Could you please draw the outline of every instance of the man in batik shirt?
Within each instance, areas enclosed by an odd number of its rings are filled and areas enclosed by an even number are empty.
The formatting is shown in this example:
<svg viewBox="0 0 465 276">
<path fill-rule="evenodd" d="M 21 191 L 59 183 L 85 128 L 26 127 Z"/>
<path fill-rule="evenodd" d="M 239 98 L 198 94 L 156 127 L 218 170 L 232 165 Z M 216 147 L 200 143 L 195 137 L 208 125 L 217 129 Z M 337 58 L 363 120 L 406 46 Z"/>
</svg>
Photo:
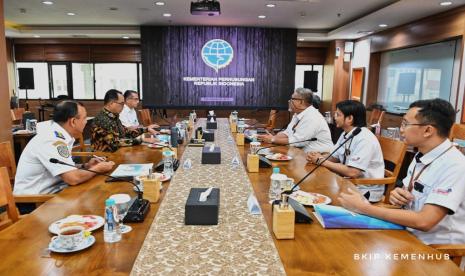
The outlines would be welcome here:
<svg viewBox="0 0 465 276">
<path fill-rule="evenodd" d="M 104 98 L 104 107 L 97 115 L 94 120 L 94 123 L 92 129 L 92 146 L 95 151 L 109 151 L 113 152 L 123 145 L 137 145 L 143 142 L 153 143 L 157 141 L 155 138 L 149 138 L 143 137 L 144 133 L 149 131 L 149 129 L 144 127 L 131 130 L 123 126 L 119 118 L 119 114 L 122 110 L 124 105 L 124 98 L 122 92 L 112 89 L 107 91 Z"/>
</svg>

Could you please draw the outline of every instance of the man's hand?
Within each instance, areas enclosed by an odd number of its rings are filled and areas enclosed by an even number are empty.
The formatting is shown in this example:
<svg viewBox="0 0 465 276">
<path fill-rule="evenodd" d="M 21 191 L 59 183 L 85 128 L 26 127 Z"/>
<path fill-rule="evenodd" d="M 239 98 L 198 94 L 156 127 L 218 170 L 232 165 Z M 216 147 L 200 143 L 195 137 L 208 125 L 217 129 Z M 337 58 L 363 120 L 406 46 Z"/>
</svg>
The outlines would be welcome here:
<svg viewBox="0 0 465 276">
<path fill-rule="evenodd" d="M 272 140 L 274 136 L 270 133 L 265 134 L 257 135 L 257 138 L 262 141 L 266 143 L 272 143 Z"/>
<path fill-rule="evenodd" d="M 324 157 L 318 152 L 309 152 L 307 155 L 306 160 L 314 164 L 317 164 L 318 159 L 320 158 L 320 159 Z"/>
<path fill-rule="evenodd" d="M 414 200 L 414 197 L 409 191 L 398 187 L 396 188 L 390 192 L 390 197 L 389 199 L 390 203 L 396 206 L 402 206 L 407 205 Z"/>
<path fill-rule="evenodd" d="M 152 128 L 149 126 L 147 130 L 150 134 L 155 135 L 161 134 L 153 128 Z"/>
<path fill-rule="evenodd" d="M 110 171 L 114 166 L 116 164 L 112 161 L 102 161 L 104 162 L 100 162 L 89 168 L 90 170 L 94 170 L 94 171 L 103 173 L 106 172 Z"/>
<path fill-rule="evenodd" d="M 152 124 L 147 127 L 150 129 L 156 129 L 161 127 L 157 124 Z"/>
<path fill-rule="evenodd" d="M 103 160 L 93 157 L 94 158 L 91 158 L 88 162 L 83 165 L 84 167 L 84 168 L 88 169 L 103 161 Z"/>
<path fill-rule="evenodd" d="M 341 192 L 338 198 L 338 199 L 342 206 L 351 211 L 352 211 L 363 214 L 365 209 L 370 206 L 370 204 L 368 200 L 361 194 L 357 191 L 354 190 L 350 188 L 348 188 L 348 192 L 347 193 Z"/>
</svg>

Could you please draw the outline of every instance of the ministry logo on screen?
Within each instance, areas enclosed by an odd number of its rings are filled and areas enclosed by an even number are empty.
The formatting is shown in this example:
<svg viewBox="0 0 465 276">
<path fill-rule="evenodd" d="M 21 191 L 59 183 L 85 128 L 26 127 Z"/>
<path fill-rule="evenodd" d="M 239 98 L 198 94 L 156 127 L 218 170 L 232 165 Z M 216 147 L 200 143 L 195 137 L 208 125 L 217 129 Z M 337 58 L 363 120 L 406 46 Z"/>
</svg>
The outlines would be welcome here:
<svg viewBox="0 0 465 276">
<path fill-rule="evenodd" d="M 234 52 L 232 47 L 229 43 L 224 40 L 220 39 L 214 39 L 207 42 L 203 47 L 201 51 L 202 58 L 205 64 L 214 69 L 218 74 L 218 69 L 224 68 L 228 66 L 231 62 L 233 60 Z"/>
</svg>

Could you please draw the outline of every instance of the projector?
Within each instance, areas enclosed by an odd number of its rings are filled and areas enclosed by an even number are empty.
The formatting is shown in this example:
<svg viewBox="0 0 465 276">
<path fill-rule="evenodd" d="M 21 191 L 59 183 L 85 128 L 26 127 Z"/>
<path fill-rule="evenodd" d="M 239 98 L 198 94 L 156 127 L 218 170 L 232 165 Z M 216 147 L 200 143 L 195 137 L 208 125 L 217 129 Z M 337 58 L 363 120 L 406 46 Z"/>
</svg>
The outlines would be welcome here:
<svg viewBox="0 0 465 276">
<path fill-rule="evenodd" d="M 192 15 L 203 15 L 214 16 L 218 16 L 221 14 L 220 7 L 220 3 L 215 0 L 202 0 L 195 2 L 191 2 L 191 7 L 190 11 Z"/>
</svg>

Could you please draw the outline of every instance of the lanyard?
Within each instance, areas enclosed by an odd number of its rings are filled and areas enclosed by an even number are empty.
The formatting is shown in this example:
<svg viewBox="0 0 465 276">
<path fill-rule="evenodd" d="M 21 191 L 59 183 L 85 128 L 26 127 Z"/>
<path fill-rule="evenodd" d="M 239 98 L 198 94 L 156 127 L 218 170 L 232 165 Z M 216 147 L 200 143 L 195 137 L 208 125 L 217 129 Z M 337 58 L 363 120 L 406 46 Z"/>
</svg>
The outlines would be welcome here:
<svg viewBox="0 0 465 276">
<path fill-rule="evenodd" d="M 416 182 L 425 169 L 430 166 L 433 162 L 443 155 L 453 147 L 452 144 L 449 148 L 444 151 L 430 162 L 430 163 L 425 165 L 415 177 L 416 164 L 415 165 L 412 173 L 412 177 L 411 177 L 409 182 L 408 191 L 410 192 L 412 191 L 414 182 Z"/>
<path fill-rule="evenodd" d="M 294 125 L 292 128 L 293 133 L 295 133 L 296 132 L 295 128 L 297 127 L 301 120 L 300 118 Z"/>
</svg>

